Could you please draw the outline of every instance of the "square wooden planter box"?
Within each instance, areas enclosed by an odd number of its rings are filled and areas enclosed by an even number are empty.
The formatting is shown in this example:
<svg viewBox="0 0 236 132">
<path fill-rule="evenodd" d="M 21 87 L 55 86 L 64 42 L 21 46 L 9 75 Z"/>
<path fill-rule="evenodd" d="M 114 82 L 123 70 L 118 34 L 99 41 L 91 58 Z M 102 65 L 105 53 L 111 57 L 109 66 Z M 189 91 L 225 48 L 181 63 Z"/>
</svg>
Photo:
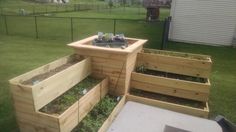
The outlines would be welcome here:
<svg viewBox="0 0 236 132">
<path fill-rule="evenodd" d="M 168 95 L 173 96 L 205 102 L 208 101 L 210 89 L 211 84 L 208 78 L 210 73 L 212 63 L 210 57 L 208 56 L 192 54 L 164 51 L 145 49 L 143 52 L 138 54 L 136 68 L 141 66 L 148 70 L 159 71 L 165 73 L 169 73 L 178 75 L 189 76 L 206 80 L 205 82 L 199 82 L 189 81 L 158 76 L 145 74 L 134 72 L 132 73 L 131 82 L 131 87 L 146 91 L 159 93 Z M 176 56 L 171 56 L 173 54 Z M 181 57 L 186 56 L 188 57 Z"/>
<path fill-rule="evenodd" d="M 105 78 L 105 79 L 95 86 L 87 93 L 83 96 L 77 101 L 72 105 L 65 111 L 61 114 L 57 116 L 53 115 L 52 115 L 38 111 L 37 112 L 38 116 L 42 118 L 41 119 L 48 123 L 48 127 L 49 126 L 56 129 L 55 130 L 62 132 L 68 132 L 72 130 L 93 108 L 100 100 L 101 99 L 107 94 L 108 90 L 108 78 Z"/>
</svg>

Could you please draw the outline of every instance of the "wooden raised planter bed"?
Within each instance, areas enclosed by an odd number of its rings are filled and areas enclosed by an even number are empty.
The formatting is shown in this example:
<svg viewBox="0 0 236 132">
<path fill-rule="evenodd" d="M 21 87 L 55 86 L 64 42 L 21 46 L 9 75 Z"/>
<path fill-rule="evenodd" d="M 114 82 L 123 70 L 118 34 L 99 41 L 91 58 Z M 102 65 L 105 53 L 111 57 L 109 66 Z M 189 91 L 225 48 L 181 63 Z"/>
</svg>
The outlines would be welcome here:
<svg viewBox="0 0 236 132">
<path fill-rule="evenodd" d="M 138 96 L 130 94 L 128 94 L 127 97 L 127 101 L 132 101 L 140 103 L 157 107 L 170 110 L 173 111 L 178 112 L 195 116 L 206 118 L 208 118 L 209 110 L 208 103 L 206 103 L 204 104 L 204 108 L 199 108 L 183 105 L 160 100 L 144 97 Z"/>
<path fill-rule="evenodd" d="M 161 50 L 147 49 L 143 49 L 143 51 L 142 52 L 138 54 L 137 63 L 137 65 L 143 65 L 153 70 L 164 71 L 172 73 L 180 74 L 185 75 L 192 76 L 196 77 L 209 78 L 211 72 L 212 62 L 211 57 L 207 55 L 194 54 L 168 51 Z"/>
<path fill-rule="evenodd" d="M 72 105 L 65 111 L 61 114 L 56 116 L 43 113 L 38 111 L 43 107 L 70 89 L 75 85 L 84 79 L 91 74 L 91 62 L 90 58 L 85 58 L 75 55 L 70 56 L 64 57 L 53 62 L 38 68 L 34 70 L 10 80 L 11 91 L 12 95 L 18 123 L 21 131 L 60 131 L 69 130 L 73 128 L 89 111 L 99 100 L 101 96 L 102 97 L 107 93 L 108 79 L 104 80 L 94 88 L 87 93 L 87 95 L 82 98 L 77 102 Z M 74 112 L 78 112 L 77 114 Z"/>
<path fill-rule="evenodd" d="M 84 59 L 77 59 L 80 57 L 76 55 L 70 55 L 57 60 L 51 63 L 47 64 L 29 72 L 10 80 L 10 82 L 12 89 L 11 88 L 14 99 L 14 95 L 22 96 L 22 97 L 30 99 L 34 105 L 35 110 L 38 110 L 48 103 L 62 94 L 76 84 L 82 80 L 90 74 L 91 74 L 91 69 L 90 58 Z"/>
<path fill-rule="evenodd" d="M 57 115 L 50 114 L 44 113 L 40 111 L 37 111 L 38 116 L 39 116 L 47 122 L 49 127 L 56 128 L 60 128 L 57 130 L 62 132 L 71 131 L 89 112 L 100 100 L 101 99 L 107 94 L 108 90 L 108 78 L 105 78 L 99 83 L 90 90 L 83 96 L 66 110 L 61 114 Z"/>
<path fill-rule="evenodd" d="M 136 68 L 138 72 L 132 72 L 131 83 L 131 87 L 146 91 L 159 93 L 178 97 L 200 101 L 204 101 L 204 102 L 208 101 L 209 94 L 210 90 L 210 83 L 209 79 L 208 79 L 211 67 L 211 60 L 209 56 L 182 53 L 174 52 L 162 51 L 145 49 L 143 52 L 138 54 Z M 182 57 L 186 55 L 188 57 Z M 171 56 L 173 54 L 176 56 Z"/>
<path fill-rule="evenodd" d="M 99 132 L 106 132 L 106 131 L 112 123 L 113 121 L 119 113 L 123 107 L 126 101 L 126 96 L 123 96 L 117 103 L 112 110 L 109 115 L 109 117 L 108 115 L 104 121 L 101 120 L 102 119 L 98 119 L 95 121 L 99 120 L 103 121 L 102 122 L 102 124 L 96 131 Z M 84 132 L 91 131 L 95 131 L 94 129 L 95 128 L 84 128 L 85 126 L 84 126 L 80 124 L 78 124 L 78 126 L 72 130 L 72 132 L 76 132 L 80 131 Z M 94 109 L 97 109 L 98 110 L 98 107 L 100 107 L 100 110 L 102 105 L 100 103 L 100 106 L 99 106 L 95 106 L 93 110 L 90 111 L 93 112 L 94 112 Z M 98 118 L 101 118 L 100 113 L 98 113 L 95 115 L 100 117 Z M 87 127 L 94 127 L 96 126 L 91 126 L 91 124 L 88 126 Z M 92 122 L 91 121 L 92 119 L 90 119 L 86 121 Z M 95 113 L 87 113 L 91 115 L 90 116 Z M 84 123 L 83 120 L 79 123 Z M 83 118 L 86 120 L 87 117 Z M 100 102 L 98 102 L 98 105 L 99 105 Z M 110 107 L 111 106 L 107 106 L 105 107 Z M 92 118 L 90 117 L 89 117 L 87 118 Z M 98 112 L 100 111 L 95 111 Z M 97 121 L 96 124 L 97 126 Z M 102 99 L 101 101 L 103 101 Z M 107 103 L 106 105 L 108 105 Z M 104 109 L 103 107 L 102 109 Z M 107 109 L 109 108 L 105 108 Z M 105 116 L 104 114 L 103 116 Z M 86 125 L 86 123 L 84 124 Z M 84 130 L 81 130 L 82 129 Z"/>
</svg>

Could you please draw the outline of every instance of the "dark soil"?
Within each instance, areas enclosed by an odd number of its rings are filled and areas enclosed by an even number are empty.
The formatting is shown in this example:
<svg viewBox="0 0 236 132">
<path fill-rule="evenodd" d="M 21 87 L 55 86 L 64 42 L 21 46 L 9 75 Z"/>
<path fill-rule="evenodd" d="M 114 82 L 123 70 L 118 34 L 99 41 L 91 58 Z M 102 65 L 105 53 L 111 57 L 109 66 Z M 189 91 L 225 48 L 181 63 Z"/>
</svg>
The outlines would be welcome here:
<svg viewBox="0 0 236 132">
<path fill-rule="evenodd" d="M 72 105 L 77 101 L 84 95 L 83 91 L 86 89 L 87 93 L 90 90 L 101 81 L 100 79 L 96 79 L 91 77 L 88 77 L 82 81 L 66 92 L 62 95 L 57 98 L 45 106 L 41 109 L 40 108 L 40 112 L 43 112 L 48 114 L 59 115 L 61 114 Z"/>
<path fill-rule="evenodd" d="M 102 126 L 104 122 L 109 116 L 115 107 L 117 105 L 119 101 L 117 101 L 117 97 L 115 97 L 107 95 L 90 111 L 87 115 L 78 125 L 78 126 L 73 129 L 72 132 L 97 132 L 101 126 Z"/>
<path fill-rule="evenodd" d="M 165 95 L 149 92 L 133 88 L 130 90 L 130 94 L 143 97 L 149 98 L 153 99 L 167 102 L 176 104 L 188 106 L 196 108 L 204 109 L 206 107 L 204 103 L 199 101 L 197 101 L 186 99 L 176 97 Z"/>
<path fill-rule="evenodd" d="M 207 81 L 207 79 L 203 78 L 190 76 L 177 74 L 173 73 L 171 73 L 160 71 L 147 69 L 141 70 L 140 71 L 138 67 L 136 70 L 136 72 L 140 73 L 144 73 L 145 74 L 157 76 L 170 78 L 173 79 L 177 79 L 182 80 L 195 82 L 202 83 L 206 83 Z"/>
<path fill-rule="evenodd" d="M 157 54 L 171 56 L 180 57 L 193 59 L 200 60 L 209 60 L 209 58 L 202 56 L 198 55 L 200 56 L 194 55 L 192 55 L 188 53 L 178 53 L 169 51 L 165 51 L 153 50 L 144 50 L 144 53 L 148 53 Z"/>
<path fill-rule="evenodd" d="M 22 84 L 27 85 L 35 85 L 35 84 L 40 82 L 45 79 L 50 77 L 51 76 L 52 76 L 61 71 L 62 71 L 67 68 L 73 65 L 79 61 L 80 60 L 73 59 L 75 60 L 71 60 L 67 62 L 67 63 L 56 68 L 51 70 L 50 71 L 43 74 L 38 75 L 33 77 L 30 79 L 23 82 L 22 83 Z"/>
</svg>

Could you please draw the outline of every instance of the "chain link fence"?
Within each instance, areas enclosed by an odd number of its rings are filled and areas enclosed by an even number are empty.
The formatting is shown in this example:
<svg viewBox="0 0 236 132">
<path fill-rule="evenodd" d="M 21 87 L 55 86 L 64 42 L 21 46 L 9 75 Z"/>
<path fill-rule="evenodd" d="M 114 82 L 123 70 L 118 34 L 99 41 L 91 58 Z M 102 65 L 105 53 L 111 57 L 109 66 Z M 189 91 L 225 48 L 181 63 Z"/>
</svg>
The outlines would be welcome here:
<svg viewBox="0 0 236 132">
<path fill-rule="evenodd" d="M 132 37 L 139 38 L 148 39 L 147 47 L 156 48 L 161 48 L 161 44 L 163 43 L 163 35 L 167 36 L 166 35 L 165 29 L 165 21 L 160 21 L 148 22 L 144 20 L 117 19 L 101 18 L 92 18 L 70 17 L 56 17 L 34 16 L 30 16 L 0 15 L 0 34 L 13 35 L 38 38 L 43 39 L 53 39 L 67 41 L 69 42 L 79 40 L 89 36 L 97 34 L 97 32 L 110 32 L 115 34 L 124 33 L 128 37 Z"/>
</svg>

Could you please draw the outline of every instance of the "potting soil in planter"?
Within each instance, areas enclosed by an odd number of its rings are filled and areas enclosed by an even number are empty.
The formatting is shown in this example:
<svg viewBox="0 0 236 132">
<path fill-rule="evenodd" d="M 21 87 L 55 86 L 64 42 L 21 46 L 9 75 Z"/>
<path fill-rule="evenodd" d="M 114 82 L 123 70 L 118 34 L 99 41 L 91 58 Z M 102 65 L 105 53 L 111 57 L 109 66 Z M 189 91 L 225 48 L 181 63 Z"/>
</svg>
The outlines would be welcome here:
<svg viewBox="0 0 236 132">
<path fill-rule="evenodd" d="M 176 104 L 188 106 L 196 108 L 200 108 L 203 109 L 205 108 L 205 104 L 202 102 L 186 99 L 176 97 L 165 95 L 160 94 L 156 93 L 149 92 L 141 90 L 135 89 L 136 88 L 131 88 L 130 93 L 132 95 L 134 95 L 147 98 L 163 101 Z"/>
<path fill-rule="evenodd" d="M 155 70 L 146 69 L 140 68 L 138 67 L 136 70 L 136 72 L 145 74 L 157 76 L 170 78 L 173 79 L 177 79 L 182 80 L 195 82 L 202 83 L 206 83 L 207 81 L 207 79 L 203 78 L 190 76 L 177 74 L 173 73 L 164 72 Z"/>
<path fill-rule="evenodd" d="M 102 126 L 104 122 L 109 116 L 119 101 L 116 97 L 111 96 L 107 95 L 90 111 L 87 115 L 78 125 L 78 126 L 73 129 L 72 132 L 97 132 L 101 126 Z"/>
<path fill-rule="evenodd" d="M 40 112 L 43 112 L 48 114 L 59 115 L 61 114 L 73 104 L 77 101 L 85 94 L 101 81 L 101 79 L 96 79 L 91 77 L 87 77 L 82 81 L 66 92 L 48 104 L 41 109 L 40 108 Z"/>
<path fill-rule="evenodd" d="M 30 79 L 23 82 L 22 83 L 22 84 L 27 85 L 33 85 L 40 82 L 45 79 L 50 77 L 51 76 L 52 76 L 61 71 L 62 71 L 67 68 L 73 65 L 79 61 L 80 60 L 74 59 L 72 59 L 67 62 L 67 63 L 60 66 L 54 69 L 50 70 L 50 71 L 43 74 L 38 75 L 33 77 Z"/>
</svg>

